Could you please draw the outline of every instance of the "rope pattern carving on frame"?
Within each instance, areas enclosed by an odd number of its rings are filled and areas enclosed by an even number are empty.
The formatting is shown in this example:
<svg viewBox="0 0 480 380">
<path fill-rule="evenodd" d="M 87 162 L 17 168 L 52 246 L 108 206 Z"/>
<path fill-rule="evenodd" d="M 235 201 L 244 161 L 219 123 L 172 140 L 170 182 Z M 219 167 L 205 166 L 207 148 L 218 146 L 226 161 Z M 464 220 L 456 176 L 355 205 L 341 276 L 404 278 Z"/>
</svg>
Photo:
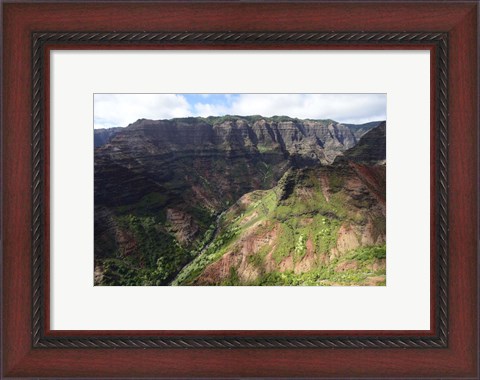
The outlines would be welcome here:
<svg viewBox="0 0 480 380">
<path fill-rule="evenodd" d="M 231 32 L 33 32 L 32 37 L 32 237 L 32 345 L 36 348 L 246 348 L 443 348 L 448 346 L 448 158 L 448 47 L 447 34 L 441 32 Z M 111 45 L 172 45 L 193 44 L 211 47 L 225 45 L 298 44 L 319 47 L 331 44 L 357 45 L 392 44 L 435 44 L 437 55 L 437 149 L 436 153 L 437 169 L 436 177 L 437 199 L 436 203 L 437 269 L 437 293 L 435 316 L 437 331 L 435 337 L 370 336 L 366 337 L 328 336 L 324 335 L 291 337 L 216 337 L 211 336 L 197 337 L 152 337 L 130 336 L 104 337 L 44 337 L 44 295 L 45 291 L 44 276 L 44 203 L 44 127 L 43 110 L 45 106 L 43 69 L 44 61 L 43 50 L 46 43 L 70 43 L 74 49 L 75 44 L 103 43 Z"/>
</svg>

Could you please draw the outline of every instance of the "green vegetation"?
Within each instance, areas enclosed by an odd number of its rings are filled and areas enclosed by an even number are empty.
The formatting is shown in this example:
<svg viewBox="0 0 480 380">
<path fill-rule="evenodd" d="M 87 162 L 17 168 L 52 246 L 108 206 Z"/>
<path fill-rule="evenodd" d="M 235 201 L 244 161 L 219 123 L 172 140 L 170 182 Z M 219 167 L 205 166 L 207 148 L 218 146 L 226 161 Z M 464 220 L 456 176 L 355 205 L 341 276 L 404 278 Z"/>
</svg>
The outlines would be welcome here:
<svg viewBox="0 0 480 380">
<path fill-rule="evenodd" d="M 238 235 L 241 229 L 234 225 L 218 234 L 214 240 L 204 248 L 206 249 L 199 253 L 191 263 L 187 265 L 172 283 L 172 285 L 180 285 L 191 284 L 203 271 L 207 265 L 220 259 L 227 251 L 230 244 Z"/>
<path fill-rule="evenodd" d="M 213 125 L 221 124 L 225 122 L 235 122 L 244 118 L 245 117 L 234 115 L 226 115 L 222 116 L 210 116 L 204 119 L 208 122 Z"/>
<path fill-rule="evenodd" d="M 266 117 L 259 115 L 240 116 L 238 115 L 226 115 L 222 116 L 211 116 L 204 118 L 200 118 L 213 125 L 220 124 L 226 122 L 226 121 L 235 122 L 242 119 L 251 123 L 258 121 L 263 119 L 270 122 L 276 122 L 274 123 L 293 121 L 301 121 L 300 119 L 291 117 L 284 115 L 275 115 L 270 117 Z M 318 121 L 326 123 L 324 124 L 337 123 L 337 122 L 331 119 L 303 119 L 310 121 Z M 182 118 L 176 120 L 183 120 L 181 121 L 191 122 L 195 120 L 195 118 Z"/>
<path fill-rule="evenodd" d="M 116 258 L 107 259 L 103 261 L 103 285 L 162 285 L 177 272 L 190 258 L 188 251 L 181 247 L 173 236 L 167 233 L 159 222 L 153 217 L 140 217 L 129 214 L 116 219 L 120 228 L 126 234 L 125 238 L 130 240 L 135 249 L 131 256 L 126 252 L 116 252 Z"/>
<path fill-rule="evenodd" d="M 330 192 L 331 190 L 334 194 L 335 193 L 339 191 L 343 188 L 344 183 L 344 179 L 343 176 L 339 175 L 340 174 L 333 172 L 329 179 Z"/>
<path fill-rule="evenodd" d="M 327 167 L 320 169 L 289 169 L 272 189 L 249 192 L 218 216 L 202 205 L 193 205 L 176 214 L 182 224 L 182 212 L 194 221 L 198 229 L 196 237 L 188 243 L 180 244 L 177 235 L 178 231 L 171 220 L 167 221 L 166 205 L 172 205 L 167 195 L 154 192 L 146 195 L 134 204 L 116 208 L 115 221 L 118 237 L 122 242 L 122 251 L 112 246 L 112 254 L 100 262 L 102 275 L 101 285 L 192 285 L 201 284 L 202 275 L 208 266 L 217 262 L 227 254 L 233 257 L 245 256 L 244 265 L 250 265 L 250 274 L 245 277 L 238 264 L 229 264 L 227 275 L 222 274 L 214 285 L 352 285 L 385 284 L 385 245 L 365 246 L 339 254 L 337 247 L 341 227 L 344 235 L 353 226 L 365 226 L 370 220 L 375 235 L 371 241 L 385 235 L 385 217 L 376 215 L 373 219 L 369 211 L 371 199 L 346 191 L 348 177 L 352 172 L 346 165 L 334 169 Z M 253 170 L 262 173 L 264 187 L 274 180 L 270 165 L 260 161 Z M 361 237 L 350 231 L 349 239 L 360 241 Z M 234 169 L 246 172 L 253 169 L 247 166 Z M 202 186 L 211 186 L 199 176 Z M 230 203 L 227 195 L 224 199 L 225 207 Z M 252 253 L 245 252 L 245 246 L 250 248 Z"/>
<path fill-rule="evenodd" d="M 370 131 L 359 141 L 348 127 L 329 120 L 307 121 L 280 115 L 270 117 L 225 115 L 216 117 L 196 118 L 189 117 L 166 121 L 139 120 L 113 137 L 107 135 L 95 151 L 95 208 L 94 233 L 95 283 L 105 285 L 223 285 L 287 284 L 316 285 L 381 283 L 385 276 L 379 273 L 385 267 L 383 247 L 377 245 L 385 240 L 385 124 L 374 133 Z M 342 151 L 343 158 L 330 163 Z M 363 248 L 346 252 L 351 248 L 359 246 Z"/>
<path fill-rule="evenodd" d="M 231 267 L 228 279 L 227 279 L 220 284 L 223 286 L 233 286 L 238 285 L 240 281 L 238 275 L 237 271 L 235 267 Z"/>
<path fill-rule="evenodd" d="M 262 269 L 266 255 L 268 254 L 271 249 L 271 247 L 267 245 L 265 245 L 254 255 L 252 255 L 248 256 L 248 260 L 250 264 L 251 264 L 257 268 Z"/>
<path fill-rule="evenodd" d="M 255 253 L 247 256 L 248 263 L 261 272 L 257 280 L 247 283 L 242 280 L 236 268 L 232 266 L 229 276 L 216 285 L 358 285 L 368 283 L 368 278 L 386 275 L 384 269 L 372 269 L 376 262 L 376 268 L 384 268 L 385 245 L 361 247 L 336 257 L 331 257 L 330 253 L 336 246 L 340 227 L 344 224 L 357 223 L 359 219 L 357 211 L 347 206 L 347 195 L 341 190 L 345 180 L 339 173 L 338 177 L 333 176 L 333 185 L 339 188 L 330 191 L 328 199 L 324 196 L 319 178 L 311 171 L 288 171 L 277 186 L 269 190 L 252 192 L 222 215 L 219 230 L 210 244 L 189 265 L 185 267 L 172 285 L 193 285 L 206 268 L 220 259 L 227 253 L 235 253 L 238 248 L 239 239 L 245 239 L 249 236 L 264 236 L 276 230 L 276 237 L 274 245 L 264 244 Z M 286 258 L 291 257 L 294 265 L 301 262 L 310 250 L 314 254 L 318 261 L 312 270 L 295 274 L 293 270 L 277 271 L 266 271 L 265 261 L 268 254 L 278 267 Z M 376 278 L 375 284 L 384 284 L 384 280 Z"/>
<path fill-rule="evenodd" d="M 297 274 L 292 271 L 278 272 L 268 272 L 253 282 L 245 284 L 238 282 L 233 285 L 245 285 L 256 286 L 260 285 L 283 286 L 321 286 L 344 285 L 366 285 L 369 278 L 385 276 L 386 272 L 385 269 L 373 269 L 373 264 L 386 257 L 386 246 L 379 246 L 363 247 L 353 250 L 340 259 L 334 259 L 329 264 L 319 267 L 307 272 Z M 356 263 L 354 268 L 342 270 L 336 270 L 342 263 Z M 386 285 L 385 279 L 377 279 L 376 285 Z"/>
<path fill-rule="evenodd" d="M 337 234 L 339 227 L 339 223 L 337 220 L 324 217 L 323 216 L 317 230 L 318 231 L 315 235 L 315 245 L 317 252 L 322 253 L 326 253 L 330 251 L 336 244 Z"/>
<path fill-rule="evenodd" d="M 167 197 L 163 194 L 154 192 L 148 194 L 141 198 L 138 202 L 127 205 L 122 206 L 118 206 L 116 209 L 117 213 L 121 215 L 124 214 L 133 214 L 137 215 L 144 216 L 152 215 L 156 210 L 160 210 L 166 205 L 167 201 Z"/>
<path fill-rule="evenodd" d="M 360 247 L 355 250 L 353 250 L 350 254 L 346 256 L 346 259 L 354 259 L 359 261 L 363 263 L 370 263 L 375 260 L 386 259 L 386 245 L 380 245 L 378 246 Z"/>
<path fill-rule="evenodd" d="M 284 258 L 290 255 L 295 244 L 295 232 L 294 228 L 286 223 L 282 223 L 281 226 L 280 233 L 277 245 L 272 255 L 276 263 L 280 263 Z"/>
<path fill-rule="evenodd" d="M 257 145 L 257 149 L 259 153 L 264 153 L 272 151 L 274 148 L 274 147 L 266 145 Z"/>
</svg>

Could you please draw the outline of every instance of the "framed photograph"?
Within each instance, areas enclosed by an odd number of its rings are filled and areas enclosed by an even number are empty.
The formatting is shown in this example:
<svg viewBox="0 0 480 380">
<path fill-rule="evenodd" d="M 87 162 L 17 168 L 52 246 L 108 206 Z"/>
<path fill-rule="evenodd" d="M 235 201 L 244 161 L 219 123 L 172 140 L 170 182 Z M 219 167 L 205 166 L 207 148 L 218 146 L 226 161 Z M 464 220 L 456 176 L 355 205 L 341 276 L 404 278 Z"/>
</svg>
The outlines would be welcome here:
<svg viewBox="0 0 480 380">
<path fill-rule="evenodd" d="M 477 249 L 478 121 L 477 2 L 302 3 L 128 2 L 3 3 L 2 234 L 2 333 L 3 377 L 195 377 L 307 377 L 476 378 L 478 374 L 478 290 Z"/>
</svg>

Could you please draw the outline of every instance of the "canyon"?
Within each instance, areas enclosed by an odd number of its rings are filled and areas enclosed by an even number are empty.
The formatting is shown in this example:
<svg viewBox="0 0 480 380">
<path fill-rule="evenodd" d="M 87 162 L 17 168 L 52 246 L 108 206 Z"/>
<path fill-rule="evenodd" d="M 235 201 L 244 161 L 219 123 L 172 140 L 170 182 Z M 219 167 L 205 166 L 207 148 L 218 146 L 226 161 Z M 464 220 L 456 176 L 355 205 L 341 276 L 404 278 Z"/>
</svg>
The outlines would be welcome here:
<svg viewBox="0 0 480 380">
<path fill-rule="evenodd" d="M 156 120 L 141 119 L 124 128 L 95 130 L 94 233 L 95 285 L 381 285 L 385 283 L 385 232 L 386 122 L 373 122 L 361 125 L 342 124 L 331 120 L 302 120 L 284 116 L 268 118 L 256 115 Z"/>
</svg>

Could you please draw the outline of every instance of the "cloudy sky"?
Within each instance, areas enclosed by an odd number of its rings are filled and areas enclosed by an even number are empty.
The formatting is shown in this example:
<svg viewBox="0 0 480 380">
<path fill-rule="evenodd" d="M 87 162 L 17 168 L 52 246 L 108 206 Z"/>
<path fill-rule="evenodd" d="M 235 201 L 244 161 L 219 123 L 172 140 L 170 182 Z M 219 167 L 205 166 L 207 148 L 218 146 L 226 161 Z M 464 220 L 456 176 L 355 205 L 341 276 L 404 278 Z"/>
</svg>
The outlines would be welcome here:
<svg viewBox="0 0 480 380">
<path fill-rule="evenodd" d="M 357 124 L 386 119 L 386 94 L 94 94 L 94 128 L 124 127 L 141 118 L 157 120 L 191 116 L 255 115 L 270 116 L 288 116 L 296 118 L 325 119 L 332 119 L 339 122 Z"/>
</svg>

